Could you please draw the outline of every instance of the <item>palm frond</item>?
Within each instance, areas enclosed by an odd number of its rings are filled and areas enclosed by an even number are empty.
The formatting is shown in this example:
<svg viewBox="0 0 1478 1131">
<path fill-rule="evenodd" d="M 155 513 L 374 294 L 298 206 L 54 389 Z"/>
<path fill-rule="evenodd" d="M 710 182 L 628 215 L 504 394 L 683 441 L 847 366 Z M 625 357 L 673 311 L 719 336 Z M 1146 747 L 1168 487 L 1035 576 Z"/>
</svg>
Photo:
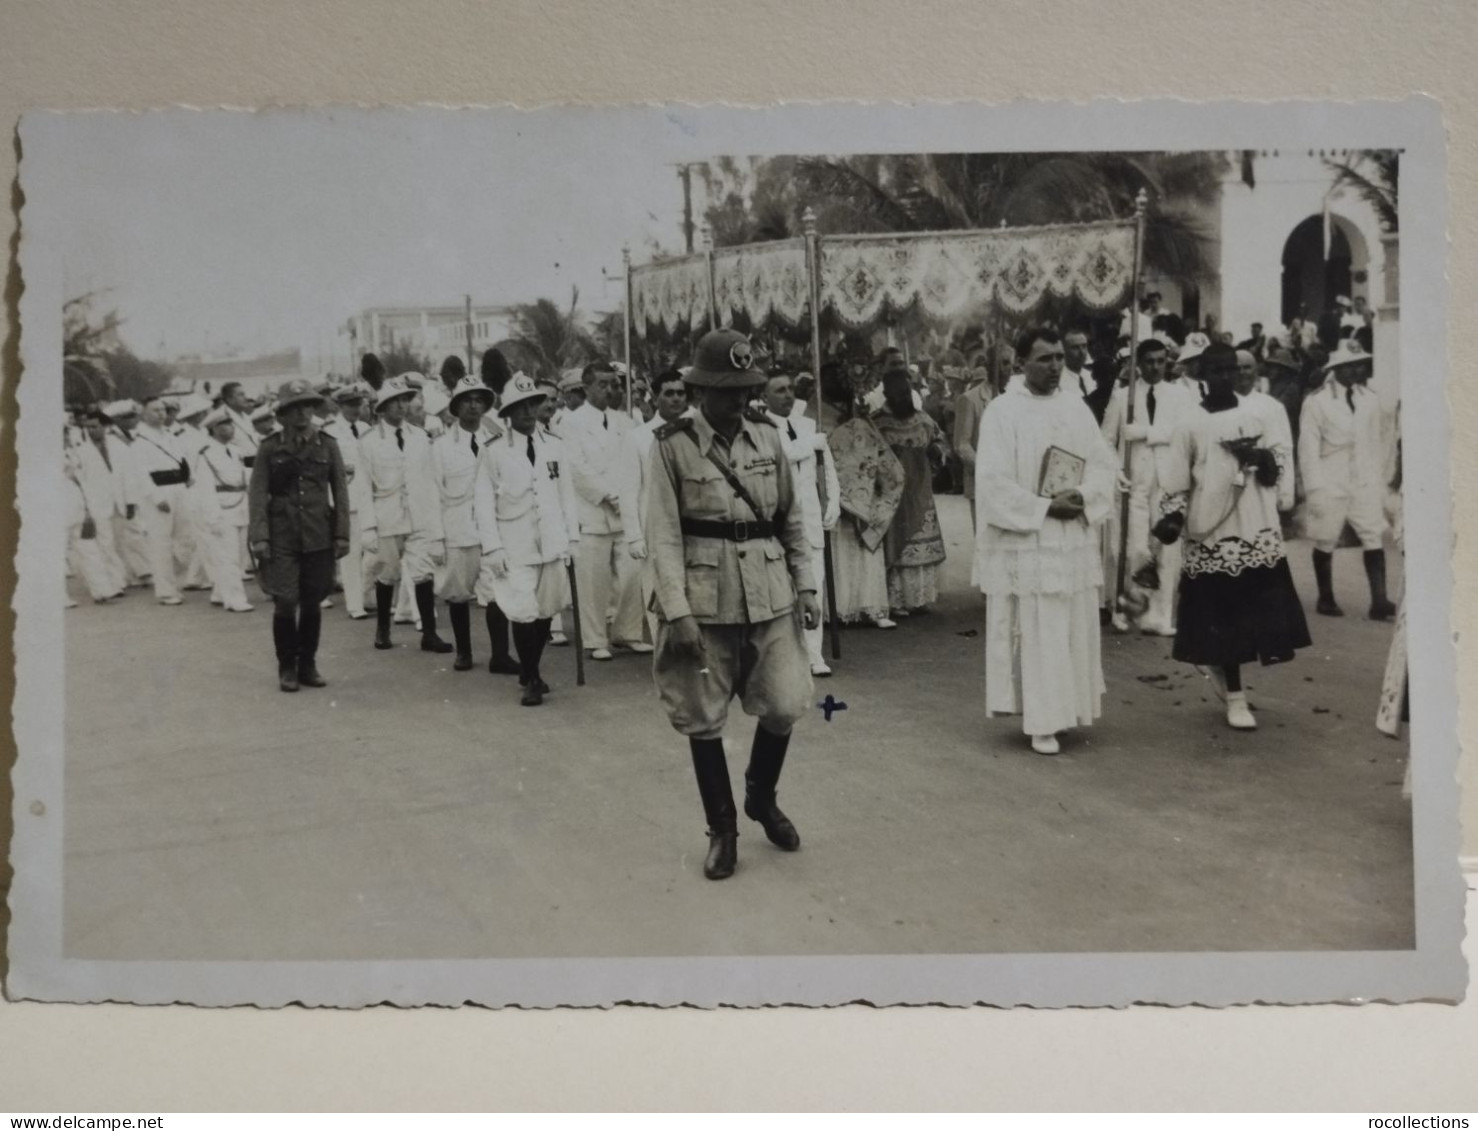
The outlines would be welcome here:
<svg viewBox="0 0 1478 1131">
<path fill-rule="evenodd" d="M 1399 231 L 1399 151 L 1361 151 L 1348 160 L 1341 161 L 1325 158 L 1325 164 L 1335 175 L 1335 187 L 1349 187 L 1374 211 L 1383 231 L 1394 232 Z"/>
</svg>

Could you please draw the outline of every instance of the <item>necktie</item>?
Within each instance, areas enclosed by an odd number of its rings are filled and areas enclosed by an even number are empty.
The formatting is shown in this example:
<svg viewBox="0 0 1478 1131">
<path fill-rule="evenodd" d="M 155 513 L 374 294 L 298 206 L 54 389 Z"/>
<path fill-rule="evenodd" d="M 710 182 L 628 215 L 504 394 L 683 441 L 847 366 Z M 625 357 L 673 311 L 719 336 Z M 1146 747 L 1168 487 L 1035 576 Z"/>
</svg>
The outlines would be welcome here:
<svg viewBox="0 0 1478 1131">
<path fill-rule="evenodd" d="M 788 436 L 791 441 L 795 441 L 797 438 L 797 434 L 792 424 L 788 420 L 786 425 Z"/>
<path fill-rule="evenodd" d="M 527 437 L 527 457 L 532 467 L 536 461 L 534 439 L 533 433 Z"/>
<path fill-rule="evenodd" d="M 1153 425 L 1155 416 L 1156 406 L 1156 400 L 1154 388 L 1152 386 L 1148 388 L 1146 400 L 1147 408 L 1148 423 Z"/>
<path fill-rule="evenodd" d="M 403 428 L 397 427 L 395 431 L 398 449 L 402 451 L 404 450 Z"/>
<path fill-rule="evenodd" d="M 357 423 L 352 422 L 350 423 L 351 435 L 356 441 L 358 437 L 357 427 Z"/>
<path fill-rule="evenodd" d="M 1347 402 L 1352 413 L 1355 411 L 1355 407 L 1353 385 L 1347 386 L 1346 391 Z"/>
<path fill-rule="evenodd" d="M 471 450 L 473 455 L 477 456 L 479 452 L 479 447 L 475 433 L 471 437 Z"/>
<path fill-rule="evenodd" d="M 603 423 L 603 428 L 607 430 L 609 429 L 609 418 L 603 411 L 602 415 Z"/>
</svg>

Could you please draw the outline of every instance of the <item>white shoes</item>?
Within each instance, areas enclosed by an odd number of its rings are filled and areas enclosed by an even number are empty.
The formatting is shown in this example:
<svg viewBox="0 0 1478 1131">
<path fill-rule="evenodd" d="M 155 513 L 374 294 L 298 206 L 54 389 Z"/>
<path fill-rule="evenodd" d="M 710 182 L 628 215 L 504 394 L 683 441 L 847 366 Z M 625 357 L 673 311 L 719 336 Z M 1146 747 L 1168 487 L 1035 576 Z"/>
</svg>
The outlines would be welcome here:
<svg viewBox="0 0 1478 1131">
<path fill-rule="evenodd" d="M 811 662 L 810 670 L 813 677 L 828 677 L 832 675 L 832 669 L 823 661 Z"/>
<path fill-rule="evenodd" d="M 874 622 L 877 629 L 893 629 L 897 627 L 896 621 L 886 617 L 880 617 Z"/>
<path fill-rule="evenodd" d="M 1245 692 L 1227 693 L 1226 701 L 1227 707 L 1226 717 L 1228 723 L 1233 729 L 1244 730 L 1255 730 L 1258 724 L 1248 705 Z"/>
<path fill-rule="evenodd" d="M 1057 755 L 1060 751 L 1060 744 L 1055 734 L 1031 736 L 1031 745 L 1033 750 L 1040 755 Z"/>
<path fill-rule="evenodd" d="M 357 620 L 367 619 L 370 615 L 367 611 L 361 610 L 357 612 L 350 612 L 349 615 L 350 619 Z"/>
<path fill-rule="evenodd" d="M 590 651 L 590 659 L 598 661 L 608 661 L 613 659 L 613 654 L 608 648 L 595 648 Z"/>
<path fill-rule="evenodd" d="M 182 598 L 176 596 L 174 597 L 165 597 L 159 599 L 159 604 L 167 606 L 178 606 L 184 603 Z"/>
<path fill-rule="evenodd" d="M 1128 633 L 1130 628 L 1128 618 L 1121 612 L 1114 612 L 1111 617 L 1110 622 L 1112 630 L 1117 633 L 1122 634 Z"/>
<path fill-rule="evenodd" d="M 1159 637 L 1172 637 L 1176 636 L 1176 631 L 1167 624 L 1157 620 L 1145 619 L 1140 621 L 1139 627 L 1141 634 Z"/>
<path fill-rule="evenodd" d="M 243 613 L 253 611 L 255 606 L 249 603 L 245 603 L 247 604 L 226 606 L 227 612 L 238 613 Z"/>
<path fill-rule="evenodd" d="M 558 630 L 552 630 L 550 638 L 550 645 L 557 647 L 567 646 L 569 642 L 566 634 Z"/>
<path fill-rule="evenodd" d="M 326 597 L 321 601 L 320 606 L 321 609 L 329 609 L 334 607 L 334 603 L 332 597 Z"/>
<path fill-rule="evenodd" d="M 654 650 L 654 646 L 644 642 L 623 642 L 617 646 L 636 654 L 651 654 Z"/>
</svg>

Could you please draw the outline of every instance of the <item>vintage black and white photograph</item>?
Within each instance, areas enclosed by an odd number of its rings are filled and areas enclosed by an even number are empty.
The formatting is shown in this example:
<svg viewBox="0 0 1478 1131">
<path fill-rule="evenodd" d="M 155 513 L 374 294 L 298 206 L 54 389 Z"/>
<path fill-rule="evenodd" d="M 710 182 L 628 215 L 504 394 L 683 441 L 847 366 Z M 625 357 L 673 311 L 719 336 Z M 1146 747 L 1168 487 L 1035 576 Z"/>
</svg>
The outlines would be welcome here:
<svg viewBox="0 0 1478 1131">
<path fill-rule="evenodd" d="M 1428 105 L 834 107 L 299 111 L 33 115 L 22 124 L 22 336 L 17 821 L 12 993 L 61 1000 L 526 1004 L 1130 1003 L 1456 998 L 1463 983 L 1451 644 L 1440 121 Z"/>
</svg>

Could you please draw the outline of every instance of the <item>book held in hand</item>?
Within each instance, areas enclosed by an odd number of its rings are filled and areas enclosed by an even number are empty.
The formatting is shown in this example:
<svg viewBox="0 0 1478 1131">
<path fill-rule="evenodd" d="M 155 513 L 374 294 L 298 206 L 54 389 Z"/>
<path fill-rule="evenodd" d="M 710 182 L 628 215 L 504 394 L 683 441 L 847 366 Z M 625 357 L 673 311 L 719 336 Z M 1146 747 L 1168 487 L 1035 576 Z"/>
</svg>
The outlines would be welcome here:
<svg viewBox="0 0 1478 1131">
<path fill-rule="evenodd" d="M 1051 498 L 1065 491 L 1081 488 L 1086 468 L 1086 459 L 1059 447 L 1051 446 L 1044 454 L 1039 479 L 1038 496 Z"/>
</svg>

